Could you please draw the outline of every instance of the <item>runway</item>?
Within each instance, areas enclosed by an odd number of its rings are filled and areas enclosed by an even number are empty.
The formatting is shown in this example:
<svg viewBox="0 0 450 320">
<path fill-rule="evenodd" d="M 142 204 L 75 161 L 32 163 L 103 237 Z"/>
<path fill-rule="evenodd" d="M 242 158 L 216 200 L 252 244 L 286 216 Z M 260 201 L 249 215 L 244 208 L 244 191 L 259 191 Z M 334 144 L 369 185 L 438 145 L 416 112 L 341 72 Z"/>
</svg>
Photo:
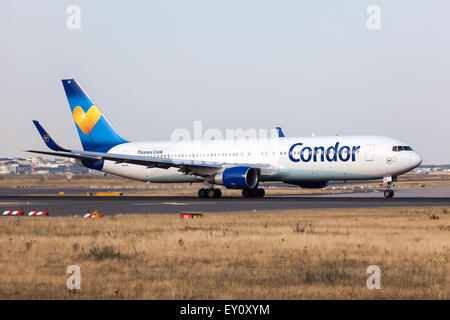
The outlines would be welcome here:
<svg viewBox="0 0 450 320">
<path fill-rule="evenodd" d="M 218 199 L 200 199 L 196 197 L 166 196 L 135 196 L 105 197 L 33 195 L 0 196 L 0 205 L 3 210 L 5 206 L 10 210 L 17 210 L 23 208 L 26 214 L 30 210 L 48 211 L 51 216 L 68 216 L 85 213 L 89 210 L 101 210 L 105 215 L 124 214 L 175 214 L 185 211 L 191 211 L 207 213 L 220 212 L 253 211 L 280 210 L 295 209 L 299 210 L 310 209 L 343 208 L 371 208 L 394 207 L 420 207 L 433 206 L 450 207 L 449 189 L 413 189 L 396 191 L 396 197 L 389 199 L 385 199 L 380 192 L 373 192 L 327 195 L 303 196 L 299 195 L 291 196 L 272 196 L 261 199 L 257 199 L 237 197 L 226 197 Z"/>
</svg>

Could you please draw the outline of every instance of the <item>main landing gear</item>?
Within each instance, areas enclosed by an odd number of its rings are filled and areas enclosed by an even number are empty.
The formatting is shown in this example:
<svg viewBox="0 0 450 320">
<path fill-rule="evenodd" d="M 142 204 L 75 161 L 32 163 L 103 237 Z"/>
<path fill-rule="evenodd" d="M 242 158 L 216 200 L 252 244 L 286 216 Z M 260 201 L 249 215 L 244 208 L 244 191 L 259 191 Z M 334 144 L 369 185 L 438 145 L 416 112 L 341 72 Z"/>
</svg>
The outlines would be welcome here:
<svg viewBox="0 0 450 320">
<path fill-rule="evenodd" d="M 200 198 L 220 198 L 222 195 L 222 193 L 220 189 L 215 188 L 211 187 L 212 188 L 201 188 L 198 192 L 199 199 Z"/>
<path fill-rule="evenodd" d="M 210 187 L 212 188 L 203 188 L 199 189 L 198 193 L 198 197 L 201 198 L 219 198 L 223 195 L 222 194 L 221 190 L 216 188 Z M 263 198 L 265 195 L 265 190 L 262 188 L 256 188 L 254 189 L 243 189 L 242 192 L 243 197 L 248 198 Z"/>
<path fill-rule="evenodd" d="M 265 195 L 265 190 L 262 188 L 256 188 L 254 189 L 244 189 L 242 190 L 242 194 L 244 198 L 263 198 Z"/>
</svg>

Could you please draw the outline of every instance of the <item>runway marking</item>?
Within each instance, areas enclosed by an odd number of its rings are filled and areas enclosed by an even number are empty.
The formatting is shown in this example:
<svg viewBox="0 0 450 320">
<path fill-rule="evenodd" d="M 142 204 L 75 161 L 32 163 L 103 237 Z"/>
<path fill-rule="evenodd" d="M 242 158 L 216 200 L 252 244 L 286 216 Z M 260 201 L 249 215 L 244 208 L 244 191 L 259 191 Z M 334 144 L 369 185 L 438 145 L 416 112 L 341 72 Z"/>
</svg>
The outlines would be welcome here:
<svg viewBox="0 0 450 320">
<path fill-rule="evenodd" d="M 0 202 L 0 206 L 11 205 L 19 205 L 23 204 L 21 205 L 25 204 L 25 205 L 29 203 L 27 202 Z"/>
<path fill-rule="evenodd" d="M 143 202 L 133 203 L 133 205 L 138 205 L 136 206 L 143 205 L 141 206 L 152 205 L 162 205 L 160 204 L 169 205 L 188 205 L 203 204 L 216 204 L 216 202 L 205 202 L 201 201 L 199 202 Z"/>
<path fill-rule="evenodd" d="M 187 205 L 190 203 L 186 203 L 172 202 L 164 202 L 160 204 L 175 205 Z"/>
<path fill-rule="evenodd" d="M 191 202 L 186 202 L 185 204 L 193 205 L 196 204 L 216 204 L 216 202 L 198 201 L 195 201 Z"/>
</svg>

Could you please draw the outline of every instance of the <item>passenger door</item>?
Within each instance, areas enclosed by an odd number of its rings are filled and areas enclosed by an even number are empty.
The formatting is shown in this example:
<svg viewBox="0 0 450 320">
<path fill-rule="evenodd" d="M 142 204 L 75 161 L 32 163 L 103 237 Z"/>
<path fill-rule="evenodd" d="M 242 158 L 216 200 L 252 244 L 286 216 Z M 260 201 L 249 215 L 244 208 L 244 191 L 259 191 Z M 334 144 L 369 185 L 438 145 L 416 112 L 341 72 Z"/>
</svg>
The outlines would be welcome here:
<svg viewBox="0 0 450 320">
<path fill-rule="evenodd" d="M 373 161 L 374 159 L 374 145 L 372 144 L 368 144 L 370 145 L 366 145 L 366 149 L 365 158 L 366 161 Z"/>
</svg>

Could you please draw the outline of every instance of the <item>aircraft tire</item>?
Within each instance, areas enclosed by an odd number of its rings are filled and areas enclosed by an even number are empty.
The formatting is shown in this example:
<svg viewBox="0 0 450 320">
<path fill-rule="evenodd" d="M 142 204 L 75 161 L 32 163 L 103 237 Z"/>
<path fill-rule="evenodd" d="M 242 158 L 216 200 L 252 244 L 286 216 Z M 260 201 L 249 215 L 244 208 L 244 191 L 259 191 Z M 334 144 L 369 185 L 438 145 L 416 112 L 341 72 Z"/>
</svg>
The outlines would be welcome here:
<svg viewBox="0 0 450 320">
<path fill-rule="evenodd" d="M 255 196 L 259 198 L 263 198 L 265 195 L 265 190 L 262 188 L 258 188 L 257 190 L 256 188 Z"/>
<path fill-rule="evenodd" d="M 250 189 L 249 192 L 249 197 L 254 198 L 258 197 L 257 196 L 257 189 Z"/>
<path fill-rule="evenodd" d="M 212 188 L 208 188 L 210 189 L 206 189 L 206 193 L 208 198 L 214 198 L 216 193 L 215 192 L 216 189 Z"/>
<path fill-rule="evenodd" d="M 198 193 L 198 197 L 201 198 L 206 198 L 207 196 L 207 194 L 206 189 L 202 188 L 200 189 L 199 189 Z"/>
<path fill-rule="evenodd" d="M 392 198 L 394 195 L 394 191 L 392 190 L 385 190 L 384 193 L 385 198 Z"/>
<path fill-rule="evenodd" d="M 214 197 L 217 198 L 221 198 L 222 194 L 221 190 L 219 189 L 214 189 Z"/>
</svg>

